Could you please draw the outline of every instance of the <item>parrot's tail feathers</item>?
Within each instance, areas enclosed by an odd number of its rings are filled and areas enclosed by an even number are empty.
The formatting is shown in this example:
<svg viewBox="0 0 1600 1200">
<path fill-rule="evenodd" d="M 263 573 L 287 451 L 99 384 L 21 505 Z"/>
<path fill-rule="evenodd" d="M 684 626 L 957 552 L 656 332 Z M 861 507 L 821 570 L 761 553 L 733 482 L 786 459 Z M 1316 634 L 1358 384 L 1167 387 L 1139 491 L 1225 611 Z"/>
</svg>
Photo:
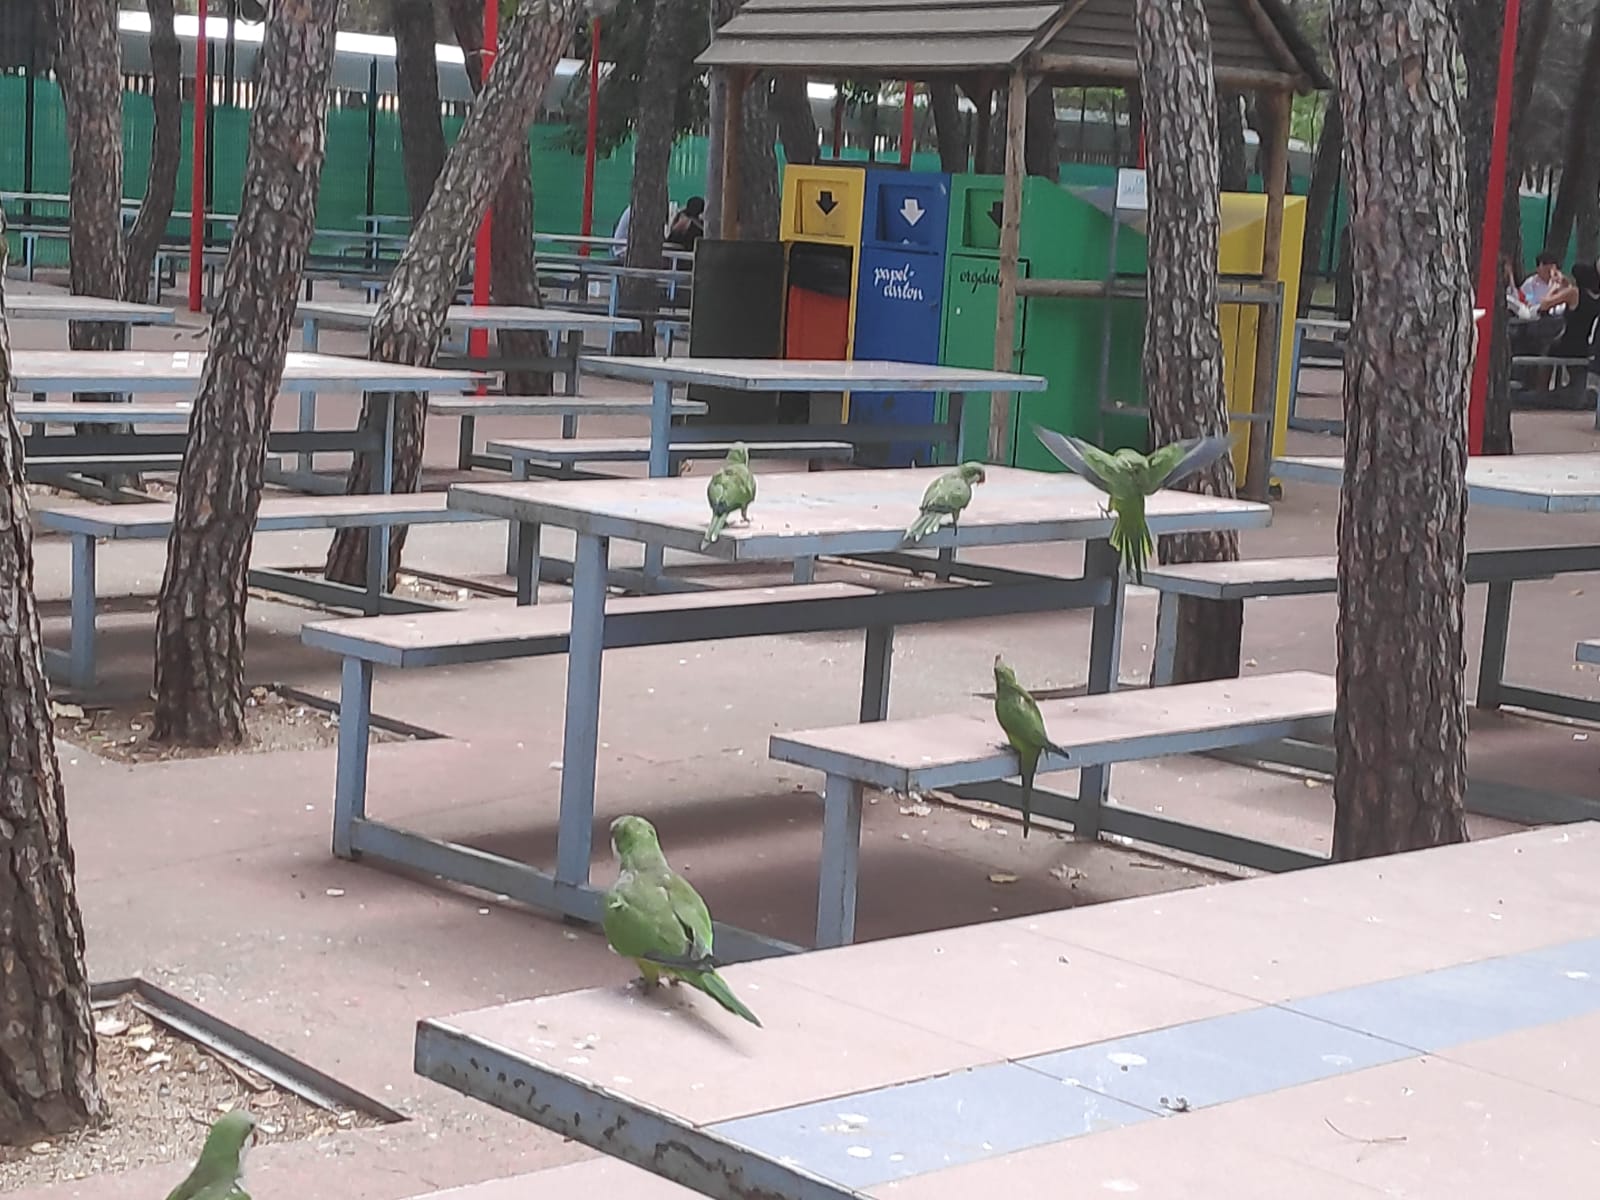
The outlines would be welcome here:
<svg viewBox="0 0 1600 1200">
<path fill-rule="evenodd" d="M 1058 757 L 1066 759 L 1071 759 L 1071 753 L 1065 748 L 1052 742 L 1046 742 L 1044 748 Z"/>
<path fill-rule="evenodd" d="M 941 523 L 941 515 L 933 513 L 922 513 L 907 530 L 904 541 L 911 543 L 918 542 L 924 537 L 936 531 Z"/>
<path fill-rule="evenodd" d="M 716 541 L 726 527 L 728 520 L 728 514 L 719 513 L 714 515 L 708 526 L 702 542 L 702 548 L 708 547 Z"/>
<path fill-rule="evenodd" d="M 722 978 L 714 971 L 707 971 L 690 976 L 684 976 L 686 981 L 709 996 L 725 1009 L 759 1027 L 761 1023 L 754 1013 L 741 1002 Z"/>
<path fill-rule="evenodd" d="M 1154 545 L 1147 525 L 1141 519 L 1136 526 L 1131 522 L 1125 522 L 1120 512 L 1115 517 L 1108 541 L 1136 583 L 1142 583 L 1143 569 L 1154 549 Z"/>
</svg>

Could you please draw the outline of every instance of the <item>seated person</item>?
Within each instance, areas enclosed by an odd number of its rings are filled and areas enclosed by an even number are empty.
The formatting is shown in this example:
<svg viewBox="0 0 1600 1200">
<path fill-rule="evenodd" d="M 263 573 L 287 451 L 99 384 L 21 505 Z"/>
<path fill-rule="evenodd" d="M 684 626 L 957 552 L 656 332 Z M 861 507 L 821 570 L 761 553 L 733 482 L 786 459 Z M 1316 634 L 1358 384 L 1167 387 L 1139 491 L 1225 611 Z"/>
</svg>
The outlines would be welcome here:
<svg viewBox="0 0 1600 1200">
<path fill-rule="evenodd" d="M 1551 356 L 1576 359 L 1589 357 L 1597 325 L 1600 321 L 1600 267 L 1590 262 L 1579 262 L 1572 267 L 1574 297 L 1567 310 L 1564 330 L 1550 349 Z"/>
<path fill-rule="evenodd" d="M 1560 272 L 1556 253 L 1546 250 L 1538 256 L 1536 272 L 1523 282 L 1522 292 L 1525 302 L 1533 308 L 1536 316 L 1559 315 L 1568 305 L 1577 301 L 1577 290 Z"/>
<path fill-rule="evenodd" d="M 686 250 L 694 250 L 696 242 L 704 235 L 703 215 L 706 203 L 702 197 L 695 196 L 688 201 L 685 206 L 674 218 L 665 239 L 666 244 Z"/>
</svg>

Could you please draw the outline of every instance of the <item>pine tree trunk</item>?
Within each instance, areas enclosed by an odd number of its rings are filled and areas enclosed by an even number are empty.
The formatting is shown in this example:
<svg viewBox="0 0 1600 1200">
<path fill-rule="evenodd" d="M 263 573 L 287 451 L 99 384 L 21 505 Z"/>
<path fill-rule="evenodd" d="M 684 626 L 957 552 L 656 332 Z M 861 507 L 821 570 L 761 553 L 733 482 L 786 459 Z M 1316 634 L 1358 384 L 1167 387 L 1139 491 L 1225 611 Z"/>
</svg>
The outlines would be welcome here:
<svg viewBox="0 0 1600 1200">
<path fill-rule="evenodd" d="M 1247 155 L 1243 106 L 1245 97 L 1235 90 L 1219 93 L 1217 100 L 1217 137 L 1219 161 L 1219 179 L 1222 192 L 1247 192 L 1249 185 L 1249 165 Z"/>
<path fill-rule="evenodd" d="M 968 164 L 968 150 L 966 125 L 959 107 L 957 87 L 953 82 L 936 80 L 929 84 L 930 102 L 942 171 L 953 174 L 966 172 Z"/>
<path fill-rule="evenodd" d="M 1025 133 L 1025 169 L 1027 174 L 1059 181 L 1060 171 L 1060 153 L 1053 88 L 1047 83 L 1040 83 L 1028 97 Z"/>
<path fill-rule="evenodd" d="M 819 131 L 812 113 L 805 78 L 785 71 L 774 78 L 771 105 L 772 111 L 775 116 L 787 163 L 799 165 L 812 164 L 817 161 L 819 153 Z"/>
<path fill-rule="evenodd" d="M 1343 144 L 1343 120 L 1337 98 L 1330 98 L 1325 111 L 1323 126 L 1318 139 L 1307 197 L 1302 258 L 1302 273 L 1298 301 L 1298 315 L 1304 317 L 1310 309 L 1316 285 L 1321 276 L 1320 266 L 1326 244 L 1330 214 L 1339 190 Z"/>
<path fill-rule="evenodd" d="M 1123 166 L 1133 167 L 1138 164 L 1141 134 L 1146 132 L 1146 112 L 1141 88 L 1129 88 L 1126 94 L 1128 107 L 1127 120 L 1127 133 L 1128 137 L 1123 159 Z"/>
<path fill-rule="evenodd" d="M 245 618 L 249 558 L 263 481 L 267 438 L 314 221 L 325 146 L 325 129 L 338 0 L 277 0 L 265 32 L 240 208 L 179 479 L 175 518 L 158 605 L 154 738 L 197 747 L 241 742 L 244 737 Z"/>
<path fill-rule="evenodd" d="M 77 900 L 63 784 L 56 753 L 34 588 L 31 521 L 24 474 L 23 443 L 10 400 L 10 363 L 3 294 L 6 253 L 4 214 L 0 211 L 0 751 L 0 1014 L 0 1145 L 24 1145 L 41 1136 L 62 1134 L 101 1117 L 104 1108 L 95 1073 L 95 1047 L 82 922 Z"/>
<path fill-rule="evenodd" d="M 1135 18 L 1149 181 L 1147 317 L 1142 367 L 1150 412 L 1152 444 L 1161 445 L 1180 438 L 1228 433 L 1228 416 L 1222 382 L 1222 347 L 1217 310 L 1217 271 L 1220 216 L 1216 119 L 1210 36 L 1203 0 L 1135 0 Z M 1184 597 L 1180 603 L 1175 683 L 1237 676 L 1243 602 L 1213 602 Z M 1240 556 L 1235 532 L 1211 532 L 1161 538 L 1161 561 L 1171 563 L 1235 560 Z M 1223 455 L 1211 468 L 1182 485 L 1188 490 L 1232 498 L 1236 490 L 1231 456 Z"/>
<path fill-rule="evenodd" d="M 506 171 L 493 203 L 490 296 L 495 305 L 537 307 L 542 303 L 537 281 L 534 208 L 535 204 L 529 149 L 525 139 Z M 483 0 L 450 0 L 449 13 L 458 44 L 467 50 L 466 69 L 475 96 L 483 89 Z M 544 358 L 550 355 L 549 337 L 542 331 L 502 331 L 496 336 L 502 355 L 516 359 Z M 553 392 L 553 377 L 550 372 L 512 371 L 506 373 L 507 394 L 547 395 Z"/>
<path fill-rule="evenodd" d="M 781 194 L 776 150 L 779 122 L 772 110 L 772 95 L 765 86 L 746 89 L 740 168 L 740 236 L 742 240 L 773 241 L 778 240 L 781 212 Z"/>
<path fill-rule="evenodd" d="M 994 162 L 998 144 L 1004 140 L 994 136 L 996 129 L 1003 130 L 1004 122 L 995 123 L 996 88 L 985 85 L 975 85 L 965 89 L 976 110 L 976 117 L 973 141 L 973 171 L 982 174 L 996 174 Z M 1003 156 L 1003 144 L 998 148 Z"/>
<path fill-rule="evenodd" d="M 662 268 L 662 233 L 669 219 L 668 171 L 677 128 L 676 100 L 680 81 L 689 64 L 685 60 L 685 28 L 693 10 L 686 0 L 651 0 L 650 41 L 652 51 L 641 72 L 635 123 L 630 226 L 624 261 L 631 268 Z M 618 354 L 648 355 L 656 344 L 653 319 L 660 287 L 653 279 L 623 279 L 620 283 L 620 309 L 642 319 L 642 331 L 617 338 Z M 746 104 L 754 100 L 746 88 Z"/>
<path fill-rule="evenodd" d="M 404 167 L 411 217 L 416 222 L 425 208 L 444 163 L 446 144 L 442 126 L 436 55 L 437 33 L 433 0 L 390 0 L 391 21 L 396 44 L 396 85 Z"/>
<path fill-rule="evenodd" d="M 70 207 L 69 246 L 72 293 L 120 300 L 124 293 L 124 259 L 121 218 L 123 163 L 120 48 L 116 25 L 116 0 L 62 0 L 62 47 L 58 70 L 66 110 L 68 141 L 71 162 L 69 188 Z M 72 349 L 114 349 L 123 347 L 125 326 L 117 323 L 73 322 L 69 330 Z"/>
<path fill-rule="evenodd" d="M 141 304 L 148 301 L 155 259 L 173 212 L 181 153 L 181 49 L 175 32 L 173 0 L 146 0 L 150 23 L 149 50 L 153 80 L 153 125 L 151 155 L 145 195 L 127 241 L 124 293 L 127 300 Z"/>
<path fill-rule="evenodd" d="M 1355 314 L 1345 357 L 1345 473 L 1340 502 L 1334 858 L 1345 860 L 1465 840 L 1463 796 L 1467 779 L 1464 616 L 1466 396 L 1472 335 L 1472 273 L 1465 217 L 1465 179 L 1455 91 L 1448 84 L 1457 58 L 1457 34 L 1444 0 L 1333 0 L 1333 48 L 1348 137 Z"/>
<path fill-rule="evenodd" d="M 447 159 L 428 205 L 392 275 L 372 327 L 370 358 L 419 366 L 433 361 L 447 314 L 483 214 L 510 165 L 526 148 L 527 136 L 544 91 L 585 7 L 580 0 L 549 0 L 536 4 L 524 0 L 502 39 L 501 51 Z M 396 396 L 394 486 L 397 492 L 415 492 L 420 484 L 426 411 L 425 397 Z M 325 574 L 331 580 L 357 584 L 365 578 L 366 530 L 340 530 L 330 549 Z M 346 481 L 347 494 L 370 493 L 380 475 L 377 453 L 358 453 Z M 382 397 L 369 397 L 364 404 L 359 428 L 377 435 L 383 431 Z M 404 544 L 405 527 L 396 527 L 390 542 L 390 582 L 398 568 Z"/>
<path fill-rule="evenodd" d="M 1568 107 L 1560 185 L 1545 246 L 1564 257 L 1581 213 L 1593 211 L 1597 189 L 1600 185 L 1600 164 L 1595 158 L 1597 114 L 1600 110 L 1600 5 L 1591 17 L 1590 31 L 1577 83 Z"/>
</svg>

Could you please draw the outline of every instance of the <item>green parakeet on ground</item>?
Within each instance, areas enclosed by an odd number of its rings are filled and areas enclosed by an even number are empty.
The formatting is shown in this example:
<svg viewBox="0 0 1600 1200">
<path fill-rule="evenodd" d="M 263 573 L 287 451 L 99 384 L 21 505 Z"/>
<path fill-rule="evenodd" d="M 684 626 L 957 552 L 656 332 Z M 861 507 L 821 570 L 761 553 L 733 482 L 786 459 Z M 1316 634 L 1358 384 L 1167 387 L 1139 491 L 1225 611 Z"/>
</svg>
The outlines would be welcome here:
<svg viewBox="0 0 1600 1200">
<path fill-rule="evenodd" d="M 1049 740 L 1040 709 L 1032 695 L 1020 685 L 1012 668 L 1004 662 L 1002 656 L 996 655 L 994 662 L 995 694 L 995 714 L 1009 745 L 1018 755 L 1022 784 L 1022 813 L 1023 837 L 1028 837 L 1031 826 L 1031 795 L 1034 776 L 1041 753 L 1047 749 L 1062 757 L 1069 757 L 1067 751 Z"/>
<path fill-rule="evenodd" d="M 1155 546 L 1145 518 L 1145 498 L 1203 469 L 1229 451 L 1233 440 L 1226 436 L 1211 436 L 1174 442 L 1145 455 L 1126 447 L 1111 454 L 1083 441 L 1035 425 L 1034 430 L 1039 440 L 1055 458 L 1109 496 L 1109 510 L 1116 516 L 1109 540 L 1136 582 L 1142 582 L 1142 570 Z"/>
<path fill-rule="evenodd" d="M 737 511 L 748 522 L 748 508 L 756 496 L 756 481 L 749 467 L 748 448 L 741 442 L 736 442 L 729 449 L 725 461 L 708 483 L 707 496 L 713 516 L 703 539 L 703 548 L 716 541 L 725 527 L 731 514 Z"/>
<path fill-rule="evenodd" d="M 621 867 L 618 879 L 603 897 L 602 925 L 609 944 L 618 954 L 636 961 L 646 987 L 654 986 L 662 977 L 686 983 L 711 997 L 728 1011 L 760 1027 L 761 1022 L 736 996 L 711 965 L 713 930 L 707 906 L 692 885 L 672 871 L 661 850 L 655 828 L 639 816 L 621 816 L 611 824 L 611 839 Z"/>
<path fill-rule="evenodd" d="M 241 1184 L 242 1167 L 245 1151 L 253 1139 L 256 1121 L 247 1111 L 236 1109 L 225 1114 L 212 1125 L 196 1164 L 185 1179 L 168 1195 L 167 1200 L 251 1200 Z"/>
<path fill-rule="evenodd" d="M 986 476 L 983 466 L 975 462 L 969 462 L 942 474 L 929 485 L 922 498 L 919 516 L 906 531 L 905 541 L 914 543 L 937 530 L 947 517 L 953 529 L 957 524 L 961 513 L 972 500 L 972 485 L 985 483 Z"/>
</svg>

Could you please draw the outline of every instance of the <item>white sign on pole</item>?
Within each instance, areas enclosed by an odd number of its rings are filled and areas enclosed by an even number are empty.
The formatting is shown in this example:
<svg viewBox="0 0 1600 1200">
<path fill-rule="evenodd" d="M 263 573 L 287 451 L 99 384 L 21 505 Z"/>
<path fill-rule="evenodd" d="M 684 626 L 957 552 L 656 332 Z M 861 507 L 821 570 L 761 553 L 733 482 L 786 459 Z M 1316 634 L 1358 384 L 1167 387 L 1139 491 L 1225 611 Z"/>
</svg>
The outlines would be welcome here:
<svg viewBox="0 0 1600 1200">
<path fill-rule="evenodd" d="M 1147 176 L 1144 170 L 1123 168 L 1118 170 L 1115 206 L 1118 211 L 1148 211 L 1147 185 Z"/>
</svg>

